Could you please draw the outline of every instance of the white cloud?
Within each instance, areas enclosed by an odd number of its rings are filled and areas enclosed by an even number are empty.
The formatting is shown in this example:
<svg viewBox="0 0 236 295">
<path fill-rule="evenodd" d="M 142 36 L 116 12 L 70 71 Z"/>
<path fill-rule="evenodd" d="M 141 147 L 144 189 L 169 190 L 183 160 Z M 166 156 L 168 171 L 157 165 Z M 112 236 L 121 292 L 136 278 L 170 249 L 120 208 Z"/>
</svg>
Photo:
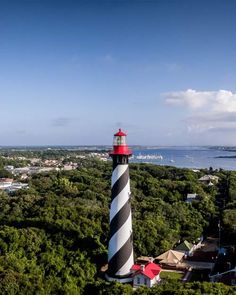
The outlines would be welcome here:
<svg viewBox="0 0 236 295">
<path fill-rule="evenodd" d="M 236 111 L 236 95 L 230 91 L 226 90 L 212 91 L 198 91 L 191 89 L 184 91 L 170 92 L 162 94 L 165 99 L 167 104 L 181 106 L 185 106 L 191 109 L 199 109 L 204 107 L 208 107 L 211 111 L 220 112 L 224 111 L 228 112 L 232 112 Z"/>
<path fill-rule="evenodd" d="M 192 109 L 196 109 L 204 107 L 210 101 L 211 101 L 214 95 L 214 92 L 210 91 L 202 91 L 200 92 L 195 90 L 189 89 L 185 91 L 172 92 L 164 93 L 163 95 L 165 99 L 168 104 L 173 105 L 185 106 Z"/>
<path fill-rule="evenodd" d="M 216 96 L 215 100 L 216 100 L 213 106 L 213 111 L 220 112 L 224 111 L 227 112 L 236 112 L 236 94 L 234 94 L 230 91 L 224 90 L 219 90 L 221 91 L 216 92 Z"/>
<path fill-rule="evenodd" d="M 166 103 L 173 106 L 177 106 L 186 107 L 186 112 L 187 116 L 184 120 L 187 126 L 187 130 L 189 133 L 218 132 L 223 132 L 223 130 L 228 132 L 232 130 L 233 132 L 236 128 L 236 93 L 227 90 L 209 91 L 198 91 L 191 89 L 184 91 L 170 92 L 162 94 L 165 99 Z"/>
</svg>

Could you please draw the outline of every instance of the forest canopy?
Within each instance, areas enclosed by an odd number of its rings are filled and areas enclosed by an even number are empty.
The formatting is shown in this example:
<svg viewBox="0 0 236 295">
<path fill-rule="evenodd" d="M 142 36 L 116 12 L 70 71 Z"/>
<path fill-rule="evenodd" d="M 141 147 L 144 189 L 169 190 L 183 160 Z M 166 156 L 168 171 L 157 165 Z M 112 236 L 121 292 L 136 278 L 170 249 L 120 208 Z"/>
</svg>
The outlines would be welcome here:
<svg viewBox="0 0 236 295">
<path fill-rule="evenodd" d="M 104 162 L 94 159 L 80 160 L 80 166 L 77 170 L 34 174 L 29 180 L 29 189 L 16 191 L 12 194 L 0 193 L 0 294 L 129 294 L 133 292 L 130 286 L 113 283 L 107 283 L 99 278 L 100 268 L 107 263 L 107 250 L 109 226 L 110 180 L 112 171 L 111 162 Z M 236 233 L 235 224 L 235 206 L 236 176 L 235 172 L 214 171 L 215 175 L 220 176 L 220 182 L 218 186 L 208 187 L 197 180 L 208 171 L 202 170 L 197 173 L 187 169 L 179 169 L 171 167 L 164 167 L 148 164 L 130 164 L 134 242 L 134 250 L 136 257 L 143 255 L 156 256 L 171 248 L 180 240 L 196 241 L 201 235 L 208 234 L 212 227 L 216 227 L 219 210 L 216 200 L 221 200 L 223 194 L 227 194 L 223 220 L 227 238 L 227 231 Z M 219 284 L 201 283 L 179 285 L 180 294 L 217 294 L 215 290 L 220 290 L 221 294 L 232 294 L 236 289 Z M 174 287 L 170 283 L 155 287 L 151 290 L 141 288 L 135 294 L 177 294 Z M 197 193 L 200 201 L 195 201 L 191 204 L 185 202 L 188 193 Z"/>
</svg>

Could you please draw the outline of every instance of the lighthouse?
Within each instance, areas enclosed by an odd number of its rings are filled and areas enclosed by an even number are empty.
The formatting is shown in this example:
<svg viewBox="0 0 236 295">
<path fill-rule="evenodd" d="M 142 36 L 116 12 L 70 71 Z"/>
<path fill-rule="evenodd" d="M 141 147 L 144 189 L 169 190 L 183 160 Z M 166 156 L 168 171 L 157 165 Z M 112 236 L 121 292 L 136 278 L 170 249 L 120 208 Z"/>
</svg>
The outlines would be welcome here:
<svg viewBox="0 0 236 295">
<path fill-rule="evenodd" d="M 131 200 L 130 184 L 128 158 L 133 154 L 126 143 L 126 134 L 120 129 L 114 136 L 113 149 L 110 153 L 113 163 L 112 181 L 111 185 L 112 189 L 110 211 L 110 232 L 109 237 L 108 260 L 108 270 L 106 276 L 109 281 L 116 280 L 123 283 L 131 281 L 130 271 L 134 263 L 133 252 L 133 235 L 132 231 Z"/>
</svg>

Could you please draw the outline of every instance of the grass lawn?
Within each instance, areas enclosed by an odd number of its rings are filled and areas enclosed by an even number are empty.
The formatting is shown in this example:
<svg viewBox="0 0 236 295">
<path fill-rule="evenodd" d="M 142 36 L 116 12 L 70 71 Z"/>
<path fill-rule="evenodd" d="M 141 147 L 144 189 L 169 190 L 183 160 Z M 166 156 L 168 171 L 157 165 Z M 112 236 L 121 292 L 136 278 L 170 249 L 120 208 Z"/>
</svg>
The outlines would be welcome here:
<svg viewBox="0 0 236 295">
<path fill-rule="evenodd" d="M 171 279 L 176 280 L 180 280 L 183 276 L 185 274 L 181 273 L 173 272 L 166 271 L 162 271 L 160 274 L 160 278 L 164 280 L 166 279 L 171 280 Z"/>
</svg>

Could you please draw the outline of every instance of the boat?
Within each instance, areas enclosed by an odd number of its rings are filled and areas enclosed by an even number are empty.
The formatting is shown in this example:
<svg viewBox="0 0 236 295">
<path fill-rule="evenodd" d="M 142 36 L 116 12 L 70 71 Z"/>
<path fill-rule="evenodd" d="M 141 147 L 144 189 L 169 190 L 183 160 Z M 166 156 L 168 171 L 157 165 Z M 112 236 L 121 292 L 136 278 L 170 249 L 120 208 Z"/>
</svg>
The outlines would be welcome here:
<svg viewBox="0 0 236 295">
<path fill-rule="evenodd" d="M 159 160 L 157 159 L 162 160 L 163 158 L 163 156 L 161 155 L 154 155 L 156 154 L 152 155 L 148 155 L 150 154 L 144 155 L 140 154 L 136 156 L 136 159 L 141 160 Z"/>
</svg>

